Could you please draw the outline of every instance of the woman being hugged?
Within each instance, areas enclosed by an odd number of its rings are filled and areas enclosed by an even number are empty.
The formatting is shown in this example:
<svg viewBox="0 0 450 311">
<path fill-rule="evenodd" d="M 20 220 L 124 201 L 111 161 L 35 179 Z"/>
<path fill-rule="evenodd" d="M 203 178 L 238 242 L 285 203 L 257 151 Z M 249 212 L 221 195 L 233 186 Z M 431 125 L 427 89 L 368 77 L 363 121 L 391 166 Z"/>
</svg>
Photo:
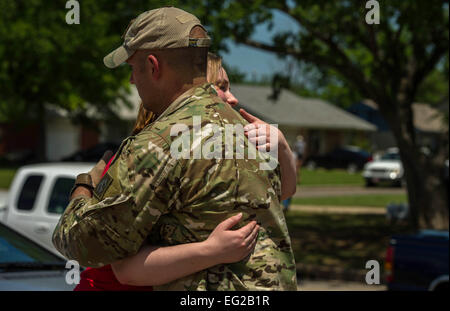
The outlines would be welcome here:
<svg viewBox="0 0 450 311">
<path fill-rule="evenodd" d="M 242 214 L 237 214 L 220 223 L 205 241 L 164 247 L 152 245 L 145 245 L 137 254 L 101 268 L 88 268 L 81 275 L 81 282 L 74 290 L 152 290 L 151 286 L 161 285 L 219 264 L 237 262 L 249 256 L 255 247 L 259 230 L 259 226 L 254 220 L 238 230 L 231 230 L 242 219 Z M 271 144 L 270 136 L 266 136 L 263 130 L 270 130 L 270 125 L 248 113 L 244 109 L 240 109 L 240 113 L 250 124 L 245 127 L 245 133 L 254 144 L 259 140 L 265 143 L 257 145 L 258 149 L 265 145 L 268 150 L 275 147 L 279 148 L 279 160 L 281 168 L 282 199 L 291 196 L 295 191 L 296 175 L 290 173 L 295 165 L 293 161 L 289 161 L 289 153 L 292 154 L 282 132 L 278 130 L 278 145 Z M 207 78 L 208 82 L 213 83 L 220 98 L 232 106 L 236 106 L 238 101 L 231 92 L 227 74 L 222 66 L 221 58 L 209 52 Z M 131 135 L 136 135 L 145 127 L 155 120 L 155 116 L 151 111 L 147 111 L 141 103 L 137 119 Z M 106 172 L 113 158 L 111 158 L 103 173 Z"/>
</svg>

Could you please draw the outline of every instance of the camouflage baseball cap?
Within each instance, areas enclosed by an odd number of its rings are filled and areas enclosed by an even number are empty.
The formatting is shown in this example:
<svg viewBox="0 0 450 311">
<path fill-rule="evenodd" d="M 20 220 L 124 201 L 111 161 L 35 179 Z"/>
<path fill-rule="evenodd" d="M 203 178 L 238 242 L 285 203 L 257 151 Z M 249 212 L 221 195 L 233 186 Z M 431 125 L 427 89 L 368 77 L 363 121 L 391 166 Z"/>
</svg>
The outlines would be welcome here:
<svg viewBox="0 0 450 311">
<path fill-rule="evenodd" d="M 165 7 L 147 11 L 141 14 L 130 22 L 123 36 L 124 42 L 120 47 L 113 51 L 104 58 L 104 64 L 109 68 L 115 68 L 124 62 L 133 55 L 135 51 L 142 49 L 151 49 L 156 50 L 173 48 L 192 47 L 208 47 L 210 44 L 210 38 L 190 38 L 189 35 L 193 27 L 198 26 L 204 28 L 199 20 L 193 15 L 180 9 L 173 7 Z"/>
</svg>

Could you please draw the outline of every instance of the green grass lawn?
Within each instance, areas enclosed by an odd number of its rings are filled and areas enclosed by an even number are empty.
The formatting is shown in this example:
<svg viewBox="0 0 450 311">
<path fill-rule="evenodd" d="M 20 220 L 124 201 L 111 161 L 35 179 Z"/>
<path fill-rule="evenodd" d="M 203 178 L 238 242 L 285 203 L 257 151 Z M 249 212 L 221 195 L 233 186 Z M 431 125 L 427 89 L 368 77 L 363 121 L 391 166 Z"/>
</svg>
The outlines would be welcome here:
<svg viewBox="0 0 450 311">
<path fill-rule="evenodd" d="M 15 174 L 17 171 L 17 169 L 0 168 L 0 189 L 9 189 L 10 185 L 11 184 Z"/>
<path fill-rule="evenodd" d="M 296 181 L 302 185 L 300 186 L 321 186 L 325 185 L 330 186 L 364 186 L 364 179 L 361 174 L 361 172 L 351 174 L 344 170 L 340 170 L 336 169 L 332 170 L 319 169 L 313 170 L 302 168 L 298 177 Z"/>
<path fill-rule="evenodd" d="M 296 262 L 314 266 L 361 270 L 365 270 L 365 264 L 368 260 L 375 259 L 383 267 L 386 249 L 391 235 L 410 232 L 408 226 L 404 224 L 390 225 L 382 215 L 324 214 L 307 213 L 295 211 L 290 211 L 286 214 L 286 218 Z"/>
<path fill-rule="evenodd" d="M 297 178 L 299 182 L 301 178 L 301 186 L 364 186 L 364 180 L 360 173 L 350 174 L 344 170 L 327 170 L 323 169 L 309 170 L 304 167 L 301 171 L 300 178 Z M 11 182 L 17 170 L 18 169 L 0 168 L 0 188 L 4 189 L 8 189 Z"/>
<path fill-rule="evenodd" d="M 341 206 L 358 206 L 381 207 L 385 207 L 391 203 L 407 203 L 407 194 L 369 194 L 367 195 L 359 195 L 337 196 L 323 197 L 301 198 L 292 198 L 292 204 L 302 205 Z"/>
</svg>

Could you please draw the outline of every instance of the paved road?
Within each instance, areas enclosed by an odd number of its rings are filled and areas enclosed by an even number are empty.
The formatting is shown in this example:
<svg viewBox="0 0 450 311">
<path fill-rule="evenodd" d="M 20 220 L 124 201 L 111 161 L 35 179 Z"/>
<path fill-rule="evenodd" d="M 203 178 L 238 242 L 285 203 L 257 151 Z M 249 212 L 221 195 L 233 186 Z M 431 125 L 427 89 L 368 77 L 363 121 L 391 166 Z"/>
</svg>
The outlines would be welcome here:
<svg viewBox="0 0 450 311">
<path fill-rule="evenodd" d="M 298 283 L 298 290 L 301 291 L 383 291 L 387 290 L 387 286 L 382 284 L 378 285 L 368 285 L 364 283 L 360 282 L 353 282 L 337 280 L 303 280 Z"/>
<path fill-rule="evenodd" d="M 294 196 L 298 198 L 313 197 L 336 196 L 354 195 L 375 194 L 402 194 L 406 193 L 406 188 L 397 188 L 377 187 L 369 188 L 358 186 L 339 186 L 317 187 L 307 186 L 303 187 L 301 186 L 297 186 L 297 190 Z"/>
</svg>

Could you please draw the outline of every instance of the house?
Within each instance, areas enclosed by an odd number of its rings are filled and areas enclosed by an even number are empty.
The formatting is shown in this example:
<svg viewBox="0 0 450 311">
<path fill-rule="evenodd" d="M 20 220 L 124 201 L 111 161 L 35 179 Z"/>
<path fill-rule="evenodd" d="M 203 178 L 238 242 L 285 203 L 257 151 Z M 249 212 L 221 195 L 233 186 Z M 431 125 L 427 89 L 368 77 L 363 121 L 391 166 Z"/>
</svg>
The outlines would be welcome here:
<svg viewBox="0 0 450 311">
<path fill-rule="evenodd" d="M 298 135 L 302 135 L 306 142 L 306 147 L 305 156 L 325 153 L 341 145 L 351 145 L 357 140 L 362 140 L 368 138 L 371 132 L 376 131 L 376 126 L 332 104 L 320 99 L 314 98 L 307 98 L 301 97 L 288 90 L 282 90 L 277 99 L 271 99 L 273 92 L 271 86 L 239 85 L 232 85 L 232 92 L 239 100 L 239 106 L 235 109 L 243 108 L 250 113 L 270 124 L 277 124 L 279 129 L 283 132 L 289 144 L 293 146 Z"/>
<path fill-rule="evenodd" d="M 416 135 L 419 145 L 433 148 L 434 145 L 438 143 L 437 136 L 448 128 L 448 125 L 444 119 L 444 115 L 443 112 L 425 103 L 414 103 L 412 107 L 413 109 L 413 121 L 416 131 Z M 396 140 L 387 123 L 379 111 L 378 106 L 374 101 L 365 99 L 351 106 L 347 111 L 376 126 L 377 131 L 372 133 L 373 150 L 384 150 L 391 147 L 397 146 Z M 448 110 L 448 104 L 443 108 Z"/>
<path fill-rule="evenodd" d="M 244 108 L 250 113 L 270 124 L 277 124 L 279 128 L 284 134 L 289 144 L 293 146 L 298 135 L 302 135 L 306 142 L 306 155 L 311 154 L 323 153 L 331 150 L 340 145 L 350 145 L 357 139 L 368 139 L 371 133 L 376 130 L 375 126 L 323 100 L 312 98 L 303 98 L 287 90 L 282 90 L 276 101 L 270 99 L 272 88 L 268 86 L 243 85 L 233 84 L 232 89 L 233 94 L 239 99 L 239 105 L 234 109 Z M 98 141 L 120 142 L 124 137 L 128 136 L 132 129 L 139 109 L 140 99 L 136 89 L 132 86 L 132 91 L 128 98 L 132 104 L 130 108 L 122 104 L 114 111 L 119 115 L 123 122 L 119 124 L 109 121 L 104 121 L 101 126 L 102 130 Z"/>
<path fill-rule="evenodd" d="M 239 99 L 240 103 L 236 109 L 243 108 L 257 117 L 271 124 L 276 124 L 283 133 L 292 147 L 298 135 L 302 135 L 306 143 L 306 155 L 327 152 L 340 145 L 352 144 L 357 139 L 366 139 L 370 133 L 376 130 L 376 126 L 353 115 L 325 101 L 318 99 L 301 97 L 287 90 L 282 90 L 277 100 L 270 99 L 273 89 L 269 86 L 233 85 L 232 92 Z M 135 87 L 132 87 L 132 92 L 127 97 L 132 104 L 130 108 L 123 104 L 112 108 L 120 119 L 106 118 L 93 109 L 89 110 L 87 114 L 96 126 L 97 130 L 84 125 L 75 124 L 69 120 L 69 114 L 62 109 L 48 108 L 46 115 L 46 144 L 47 160 L 56 161 L 81 149 L 86 149 L 95 145 L 100 142 L 110 142 L 119 143 L 130 134 L 136 120 L 140 99 Z M 23 147 L 35 149 L 37 144 L 36 128 L 28 129 L 28 135 L 33 134 L 28 145 Z M 3 141 L 3 151 L 11 150 Z M 0 152 L 2 147 L 2 143 L 0 141 Z"/>
<path fill-rule="evenodd" d="M 130 133 L 137 115 L 137 108 L 133 106 L 132 108 L 124 107 L 117 109 L 122 116 L 120 120 L 116 120 L 102 117 L 95 109 L 88 110 L 89 124 L 82 124 L 79 122 L 75 122 L 69 117 L 69 113 L 63 109 L 52 107 L 46 107 L 45 125 L 45 134 L 46 138 L 45 145 L 46 156 L 48 161 L 57 161 L 78 151 L 88 149 L 96 145 L 100 142 L 114 142 L 119 143 Z M 10 123 L 2 123 L 0 126 L 0 160 L 4 157 L 10 160 L 16 160 L 20 162 L 27 162 L 28 159 L 35 160 L 41 137 L 39 136 L 40 126 L 36 123 L 29 123 L 21 125 Z"/>
</svg>

